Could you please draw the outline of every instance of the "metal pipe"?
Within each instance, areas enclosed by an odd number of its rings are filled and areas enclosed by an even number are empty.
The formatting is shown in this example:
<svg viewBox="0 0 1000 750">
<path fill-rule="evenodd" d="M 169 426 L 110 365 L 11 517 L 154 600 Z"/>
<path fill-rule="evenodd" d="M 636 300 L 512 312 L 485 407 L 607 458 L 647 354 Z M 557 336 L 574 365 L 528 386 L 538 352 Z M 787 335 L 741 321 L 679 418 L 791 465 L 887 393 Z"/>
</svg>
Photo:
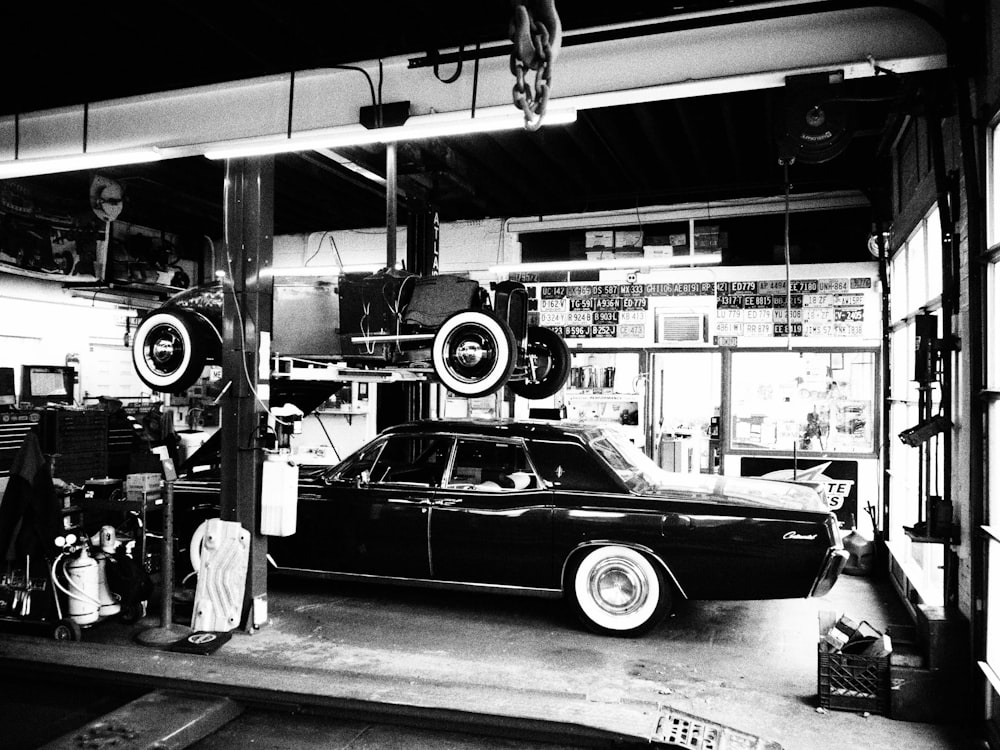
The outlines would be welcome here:
<svg viewBox="0 0 1000 750">
<path fill-rule="evenodd" d="M 386 260 L 388 268 L 395 267 L 397 260 L 397 175 L 396 142 L 388 142 L 386 146 Z"/>
<path fill-rule="evenodd" d="M 164 532 L 162 541 L 161 564 L 161 628 L 171 628 L 173 621 L 174 565 L 173 553 L 174 529 L 174 480 L 168 476 L 165 480 L 165 497 L 163 511 L 163 520 Z"/>
</svg>

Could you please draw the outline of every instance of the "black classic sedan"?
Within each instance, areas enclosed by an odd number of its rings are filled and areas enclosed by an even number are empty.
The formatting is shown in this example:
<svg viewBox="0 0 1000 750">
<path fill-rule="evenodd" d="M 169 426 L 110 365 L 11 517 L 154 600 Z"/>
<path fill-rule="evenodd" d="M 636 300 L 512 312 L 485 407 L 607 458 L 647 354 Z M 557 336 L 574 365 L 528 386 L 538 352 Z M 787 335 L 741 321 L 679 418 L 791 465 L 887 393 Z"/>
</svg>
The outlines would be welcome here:
<svg viewBox="0 0 1000 750">
<path fill-rule="evenodd" d="M 428 420 L 391 427 L 334 467 L 301 470 L 296 534 L 269 538 L 269 553 L 279 571 L 300 575 L 496 591 L 567 599 L 587 628 L 602 634 L 630 636 L 646 632 L 666 616 L 677 597 L 693 599 L 761 599 L 821 596 L 832 588 L 847 559 L 835 518 L 815 489 L 792 482 L 708 475 L 682 475 L 663 471 L 614 427 L 535 421 Z M 197 479 L 185 479 L 175 485 L 178 498 L 214 490 Z"/>
</svg>

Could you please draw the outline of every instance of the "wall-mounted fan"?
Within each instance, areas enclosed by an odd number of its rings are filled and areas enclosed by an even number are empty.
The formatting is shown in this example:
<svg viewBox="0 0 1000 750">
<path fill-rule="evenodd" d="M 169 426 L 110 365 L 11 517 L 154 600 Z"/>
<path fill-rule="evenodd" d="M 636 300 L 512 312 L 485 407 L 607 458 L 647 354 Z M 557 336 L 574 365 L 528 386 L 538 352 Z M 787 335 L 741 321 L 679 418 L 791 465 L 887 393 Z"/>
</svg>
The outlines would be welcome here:
<svg viewBox="0 0 1000 750">
<path fill-rule="evenodd" d="M 787 163 L 795 161 L 812 164 L 829 161 L 843 152 L 852 140 L 854 133 L 854 118 L 853 103 L 839 94 L 837 82 L 840 78 L 835 74 L 822 73 L 813 75 L 791 77 L 787 80 L 783 99 L 779 106 L 776 121 L 776 137 L 780 161 Z"/>
</svg>

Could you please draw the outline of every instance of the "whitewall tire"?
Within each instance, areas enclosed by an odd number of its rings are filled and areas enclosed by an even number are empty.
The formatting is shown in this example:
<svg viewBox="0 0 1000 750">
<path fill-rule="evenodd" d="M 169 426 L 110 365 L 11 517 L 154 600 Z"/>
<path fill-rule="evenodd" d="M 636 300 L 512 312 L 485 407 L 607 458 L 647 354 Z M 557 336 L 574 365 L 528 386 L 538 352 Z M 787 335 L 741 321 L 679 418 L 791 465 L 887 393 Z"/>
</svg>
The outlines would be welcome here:
<svg viewBox="0 0 1000 750">
<path fill-rule="evenodd" d="M 144 319 L 136 331 L 132 346 L 133 365 L 140 380 L 153 390 L 161 392 L 175 392 L 184 390 L 194 384 L 201 375 L 207 360 L 207 348 L 201 330 L 201 323 L 195 315 L 188 311 L 180 309 L 154 311 Z"/>
<path fill-rule="evenodd" d="M 526 368 L 527 372 L 524 380 L 512 380 L 509 385 L 511 391 L 524 398 L 532 400 L 547 398 L 562 390 L 569 376 L 571 355 L 565 341 L 556 333 L 549 328 L 534 326 L 529 326 L 527 333 Z"/>
<path fill-rule="evenodd" d="M 596 548 L 585 554 L 571 575 L 569 586 L 574 606 L 581 620 L 588 629 L 605 635 L 636 636 L 646 632 L 660 622 L 669 610 L 672 600 L 671 591 L 660 569 L 648 558 L 636 550 L 624 546 L 610 545 Z"/>
<path fill-rule="evenodd" d="M 435 374 L 440 383 L 457 395 L 469 398 L 482 397 L 495 392 L 506 383 L 515 367 L 516 342 L 510 326 L 503 321 L 485 312 L 467 310 L 458 312 L 447 318 L 436 333 L 432 345 L 431 356 Z"/>
</svg>

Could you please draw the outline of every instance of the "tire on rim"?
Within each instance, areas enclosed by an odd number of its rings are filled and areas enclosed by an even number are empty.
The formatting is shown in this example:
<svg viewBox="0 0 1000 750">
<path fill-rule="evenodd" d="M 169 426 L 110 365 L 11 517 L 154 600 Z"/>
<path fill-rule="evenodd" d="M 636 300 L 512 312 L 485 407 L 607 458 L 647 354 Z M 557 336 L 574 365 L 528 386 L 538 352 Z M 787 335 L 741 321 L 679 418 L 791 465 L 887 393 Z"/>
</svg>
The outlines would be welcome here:
<svg viewBox="0 0 1000 750">
<path fill-rule="evenodd" d="M 506 383 L 516 364 L 514 353 L 516 344 L 513 332 L 507 323 L 485 312 L 465 310 L 453 314 L 445 320 L 435 335 L 431 349 L 431 357 L 436 378 L 447 388 L 458 395 L 469 398 L 481 397 L 494 393 Z"/>
<path fill-rule="evenodd" d="M 662 571 L 649 558 L 635 550 L 624 546 L 610 545 L 595 548 L 584 555 L 569 575 L 567 588 L 578 616 L 588 629 L 599 634 L 631 637 L 640 635 L 650 630 L 666 616 L 672 605 L 672 594 Z"/>
<path fill-rule="evenodd" d="M 208 358 L 208 347 L 203 330 L 205 324 L 192 312 L 181 309 L 168 309 L 154 312 L 145 318 L 136 332 L 132 348 L 133 363 L 137 374 L 141 381 L 155 391 L 174 392 L 183 390 L 194 384 L 199 378 Z"/>
<path fill-rule="evenodd" d="M 535 400 L 549 397 L 561 390 L 569 376 L 571 355 L 563 338 L 549 328 L 534 326 L 530 326 L 527 331 L 526 365 L 527 371 L 527 379 L 512 381 L 508 385 L 514 393 L 527 399 Z"/>
</svg>

